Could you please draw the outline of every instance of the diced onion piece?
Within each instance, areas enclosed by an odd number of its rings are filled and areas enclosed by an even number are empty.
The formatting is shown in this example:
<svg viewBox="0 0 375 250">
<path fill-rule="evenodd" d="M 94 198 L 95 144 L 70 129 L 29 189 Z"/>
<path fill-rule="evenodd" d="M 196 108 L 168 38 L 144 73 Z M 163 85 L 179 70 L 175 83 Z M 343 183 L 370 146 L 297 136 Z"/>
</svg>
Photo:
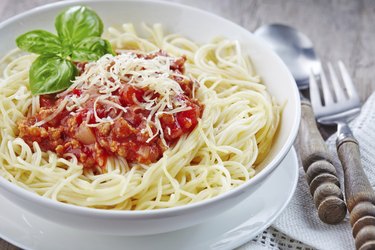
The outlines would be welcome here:
<svg viewBox="0 0 375 250">
<path fill-rule="evenodd" d="M 75 138 L 84 144 L 88 145 L 89 144 L 94 144 L 96 140 L 96 138 L 90 127 L 86 126 L 87 125 L 83 123 L 79 126 L 78 130 L 75 135 Z"/>
</svg>

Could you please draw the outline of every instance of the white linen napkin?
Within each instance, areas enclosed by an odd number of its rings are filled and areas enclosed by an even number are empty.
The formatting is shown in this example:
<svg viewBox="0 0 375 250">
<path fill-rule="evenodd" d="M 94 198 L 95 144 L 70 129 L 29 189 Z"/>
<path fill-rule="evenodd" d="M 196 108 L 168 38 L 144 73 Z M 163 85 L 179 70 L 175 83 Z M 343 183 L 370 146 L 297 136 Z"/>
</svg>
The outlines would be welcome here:
<svg viewBox="0 0 375 250">
<path fill-rule="evenodd" d="M 240 247 L 241 250 L 250 249 L 311 249 L 313 248 L 325 250 L 338 249 L 355 249 L 354 243 L 349 222 L 349 213 L 346 217 L 343 222 L 337 225 L 327 225 L 319 220 L 316 209 L 309 191 L 309 187 L 305 178 L 305 173 L 300 163 L 298 184 L 297 189 L 290 203 L 282 214 L 276 220 L 271 227 L 250 242 Z M 375 92 L 369 98 L 363 107 L 360 115 L 350 123 L 354 135 L 359 142 L 362 162 L 364 170 L 373 188 L 375 187 Z M 327 140 L 327 144 L 330 150 L 335 156 L 336 166 L 339 161 L 337 155 L 335 143 L 336 139 L 336 133 Z M 342 167 L 338 167 L 337 170 L 341 186 L 344 187 Z"/>
</svg>

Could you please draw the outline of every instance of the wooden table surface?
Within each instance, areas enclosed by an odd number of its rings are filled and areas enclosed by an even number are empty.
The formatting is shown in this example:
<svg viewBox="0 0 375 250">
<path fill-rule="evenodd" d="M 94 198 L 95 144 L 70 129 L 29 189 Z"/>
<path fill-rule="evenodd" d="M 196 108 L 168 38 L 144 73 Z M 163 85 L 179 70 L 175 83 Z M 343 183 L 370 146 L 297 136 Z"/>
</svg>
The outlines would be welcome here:
<svg viewBox="0 0 375 250">
<path fill-rule="evenodd" d="M 169 0 L 193 6 L 215 13 L 236 23 L 251 31 L 264 24 L 273 23 L 282 23 L 293 26 L 305 33 L 313 42 L 317 53 L 323 62 L 342 60 L 348 68 L 363 101 L 365 101 L 375 89 L 375 1 L 371 0 L 287 0 L 281 1 L 275 0 Z M 53 2 L 57 0 L 0 0 L 0 21 L 4 20 L 34 7 Z M 13 250 L 18 248 L 0 239 L 0 249 Z"/>
</svg>

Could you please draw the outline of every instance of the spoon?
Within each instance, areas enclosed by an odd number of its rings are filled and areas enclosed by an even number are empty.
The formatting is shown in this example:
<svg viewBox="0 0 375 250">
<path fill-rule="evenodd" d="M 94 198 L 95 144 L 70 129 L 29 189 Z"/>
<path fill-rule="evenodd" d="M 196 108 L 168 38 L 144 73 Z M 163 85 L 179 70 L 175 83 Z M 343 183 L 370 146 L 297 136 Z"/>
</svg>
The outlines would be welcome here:
<svg viewBox="0 0 375 250">
<path fill-rule="evenodd" d="M 333 158 L 326 145 L 317 127 L 313 111 L 309 100 L 303 96 L 302 91 L 309 89 L 309 80 L 311 72 L 318 74 L 321 70 L 320 62 L 315 53 L 312 43 L 308 37 L 295 29 L 286 25 L 278 24 L 272 24 L 263 26 L 257 29 L 254 34 L 259 37 L 273 49 L 277 53 L 287 66 L 291 72 L 295 80 L 300 91 L 302 117 L 298 135 L 302 163 L 314 202 L 317 209 L 320 220 L 329 224 L 336 224 L 342 221 L 345 217 L 347 211 L 340 186 L 335 167 L 333 165 Z"/>
</svg>

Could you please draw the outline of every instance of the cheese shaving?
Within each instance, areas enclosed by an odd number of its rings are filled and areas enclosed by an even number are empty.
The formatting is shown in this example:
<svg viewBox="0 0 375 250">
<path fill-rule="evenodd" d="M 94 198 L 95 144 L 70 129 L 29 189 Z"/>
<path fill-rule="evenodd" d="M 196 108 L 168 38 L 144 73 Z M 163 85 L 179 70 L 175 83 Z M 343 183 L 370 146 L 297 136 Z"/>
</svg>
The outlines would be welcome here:
<svg viewBox="0 0 375 250">
<path fill-rule="evenodd" d="M 149 115 L 146 119 L 146 130 L 149 136 L 148 143 L 159 134 L 165 145 L 163 130 L 159 118 L 160 114 L 173 114 L 191 109 L 182 98 L 175 98 L 184 93 L 179 83 L 172 78 L 177 76 L 185 80 L 187 77 L 171 68 L 176 59 L 157 52 L 154 57 L 147 58 L 147 55 L 138 54 L 132 51 L 123 51 L 123 53 L 115 56 L 109 54 L 104 56 L 97 61 L 93 62 L 87 64 L 83 73 L 74 80 L 72 85 L 65 91 L 56 96 L 61 97 L 65 96 L 66 103 L 65 104 L 68 111 L 81 108 L 88 99 L 96 96 L 93 114 L 96 122 L 87 125 L 91 127 L 96 127 L 105 122 L 113 123 L 120 116 L 100 118 L 96 111 L 98 103 L 102 103 L 118 112 L 127 112 L 127 108 L 120 105 L 118 98 L 114 93 L 122 87 L 124 83 L 132 86 L 138 89 L 146 90 L 140 102 L 134 94 L 132 97 L 133 102 L 140 107 L 149 111 Z M 78 90 L 82 93 L 70 95 L 74 89 Z"/>
</svg>

